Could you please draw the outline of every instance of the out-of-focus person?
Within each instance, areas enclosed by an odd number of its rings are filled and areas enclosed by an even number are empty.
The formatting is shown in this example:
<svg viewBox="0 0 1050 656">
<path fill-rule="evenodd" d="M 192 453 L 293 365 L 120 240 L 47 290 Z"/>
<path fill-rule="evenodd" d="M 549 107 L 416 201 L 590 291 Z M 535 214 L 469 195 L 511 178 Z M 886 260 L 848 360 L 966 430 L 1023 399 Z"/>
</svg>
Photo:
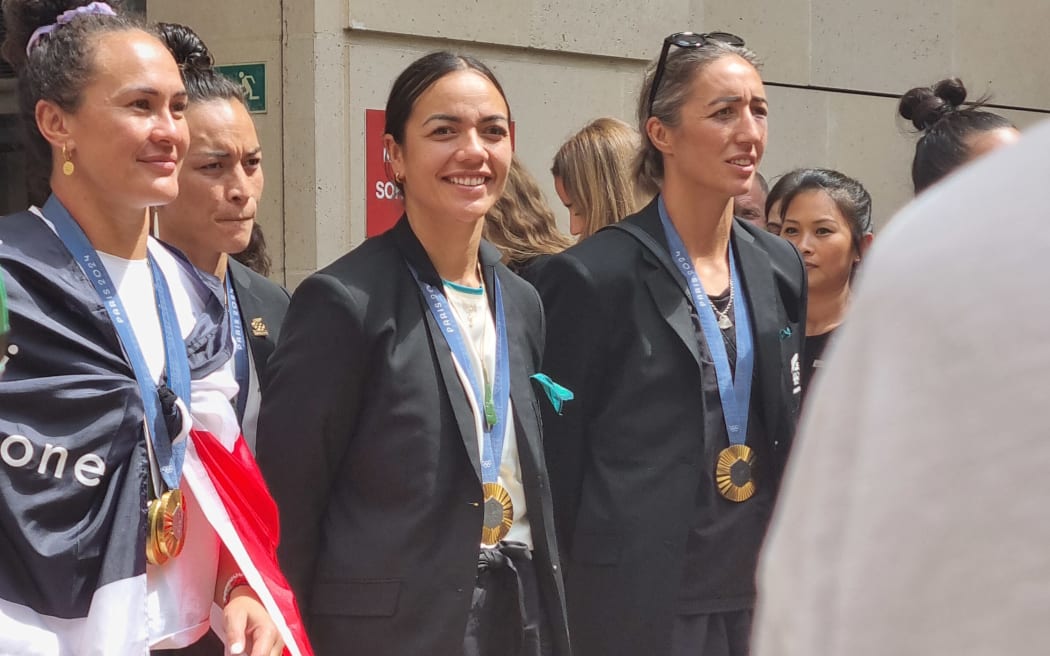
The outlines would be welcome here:
<svg viewBox="0 0 1050 656">
<path fill-rule="evenodd" d="M 997 114 L 981 109 L 982 100 L 966 104 L 967 90 L 960 78 L 947 78 L 930 87 L 915 87 L 903 95 L 898 105 L 898 114 L 912 123 L 920 133 L 912 165 L 913 190 L 918 194 L 964 164 L 1001 146 L 1016 142 L 1021 134 L 1009 120 Z"/>
<path fill-rule="evenodd" d="M 499 250 L 481 238 L 486 215 L 502 194 L 512 159 L 509 105 L 494 73 L 474 57 L 437 51 L 413 61 L 396 77 L 387 100 L 385 142 L 395 183 L 403 192 L 405 212 L 397 224 L 303 281 L 295 291 L 264 390 L 257 456 L 282 512 L 281 559 L 307 614 L 311 639 L 320 653 L 378 656 L 460 655 L 467 656 L 569 656 L 561 572 L 542 445 L 535 377 L 543 349 L 544 319 L 537 291 L 502 265 Z"/>
<path fill-rule="evenodd" d="M 549 322 L 544 371 L 576 394 L 562 414 L 544 413 L 544 437 L 560 539 L 566 550 L 565 573 L 571 635 L 576 656 L 623 656 L 746 655 L 754 596 L 754 566 L 776 495 L 780 470 L 790 449 L 801 393 L 799 361 L 805 329 L 805 273 L 795 247 L 733 216 L 733 198 L 748 191 L 766 146 L 768 104 L 753 53 L 734 35 L 678 33 L 665 38 L 660 56 L 646 72 L 637 105 L 643 148 L 638 160 L 638 177 L 661 192 L 645 209 L 603 230 L 547 261 L 537 282 Z"/>
<path fill-rule="evenodd" d="M 511 270 L 527 280 L 534 279 L 537 270 L 547 258 L 566 249 L 573 244 L 573 240 L 558 230 L 555 218 L 536 180 L 515 155 L 512 160 L 503 194 L 486 215 L 483 238 L 495 245 L 503 255 L 503 263 Z"/>
<path fill-rule="evenodd" d="M 734 216 L 749 222 L 762 229 L 766 229 L 766 213 L 765 208 L 767 195 L 769 191 L 768 183 L 761 173 L 756 171 L 754 182 L 747 193 L 734 197 Z"/>
<path fill-rule="evenodd" d="M 860 182 L 837 171 L 824 169 L 800 169 L 784 176 L 790 186 L 785 185 L 778 204 L 783 226 L 781 235 L 799 249 L 807 270 L 808 300 L 806 319 L 806 338 L 802 371 L 804 395 L 808 390 L 814 375 L 822 365 L 822 355 L 829 339 L 845 318 L 851 294 L 851 286 L 858 266 L 873 237 L 872 204 L 870 195 Z"/>
<path fill-rule="evenodd" d="M 73 0 L 4 0 L 4 56 L 19 74 L 19 105 L 31 172 L 47 195 L 42 204 L 0 220 L 0 260 L 10 295 L 11 339 L 5 376 L 0 382 L 0 654 L 141 656 L 151 650 L 178 649 L 196 642 L 208 629 L 210 617 L 232 653 L 276 654 L 284 640 L 294 654 L 308 653 L 288 587 L 275 564 L 276 510 L 242 440 L 230 401 L 237 389 L 230 365 L 232 347 L 220 290 L 179 255 L 150 237 L 148 207 L 170 203 L 178 194 L 178 172 L 187 148 L 186 93 L 177 64 L 154 32 L 108 3 Z"/>
<path fill-rule="evenodd" d="M 754 656 L 973 656 L 1044 653 L 1050 643 L 1050 516 L 1046 510 L 1050 492 L 1050 442 L 1047 438 L 1050 300 L 1045 288 L 1050 231 L 1050 211 L 1037 193 L 1050 169 L 1050 124 L 1042 124 L 1016 144 L 995 152 L 920 196 L 892 220 L 867 255 L 847 322 L 832 345 L 828 363 L 812 392 L 761 562 Z M 988 222 L 1008 208 L 1010 221 L 1005 227 Z"/>
<path fill-rule="evenodd" d="M 639 134 L 634 128 L 619 119 L 604 117 L 593 121 L 563 143 L 554 158 L 551 170 L 557 195 L 569 213 L 571 234 L 581 239 L 587 238 L 605 226 L 616 222 L 642 208 L 655 192 L 646 193 L 639 188 L 633 172 L 633 162 L 639 147 Z"/>
<path fill-rule="evenodd" d="M 0 268 L 0 376 L 2 376 L 8 357 L 7 351 L 10 326 L 7 308 L 7 297 L 3 271 Z"/>
<path fill-rule="evenodd" d="M 238 395 L 234 406 L 248 446 L 254 453 L 257 421 L 267 361 L 277 342 L 290 297 L 284 289 L 228 256 L 248 247 L 254 230 L 257 210 L 264 185 L 261 144 L 244 100 L 241 87 L 213 69 L 209 49 L 192 29 L 178 24 L 159 24 L 160 35 L 181 69 L 189 100 L 184 116 L 190 131 L 190 144 L 179 174 L 179 197 L 156 210 L 160 239 L 180 250 L 198 269 L 216 277 L 224 287 L 227 311 L 236 325 L 233 331 Z"/>
<path fill-rule="evenodd" d="M 772 187 L 767 193 L 764 205 L 766 219 L 765 230 L 770 233 L 778 236 L 782 234 L 781 202 L 786 192 L 796 186 L 798 178 L 805 169 L 796 169 L 777 178 Z"/>
<path fill-rule="evenodd" d="M 4 275 L 2 270 L 0 270 L 0 375 L 2 375 L 8 358 L 7 350 L 10 327 L 9 318 L 7 308 L 7 299 L 6 288 L 3 281 Z"/>
</svg>

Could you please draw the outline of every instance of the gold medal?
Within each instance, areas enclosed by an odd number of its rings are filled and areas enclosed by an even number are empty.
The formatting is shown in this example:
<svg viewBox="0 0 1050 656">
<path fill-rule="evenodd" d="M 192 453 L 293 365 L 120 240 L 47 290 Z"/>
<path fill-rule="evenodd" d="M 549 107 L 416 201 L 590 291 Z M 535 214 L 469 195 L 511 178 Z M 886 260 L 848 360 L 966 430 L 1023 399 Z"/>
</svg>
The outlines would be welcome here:
<svg viewBox="0 0 1050 656">
<path fill-rule="evenodd" d="M 495 545 L 506 537 L 513 523 L 514 512 L 511 497 L 505 488 L 498 483 L 483 483 L 483 515 L 482 544 L 489 546 Z"/>
<path fill-rule="evenodd" d="M 720 452 L 716 466 L 715 479 L 718 489 L 722 496 L 731 501 L 738 502 L 745 501 L 755 494 L 756 488 L 752 471 L 755 457 L 754 452 L 748 446 L 741 444 L 730 446 Z"/>
<path fill-rule="evenodd" d="M 146 553 L 148 561 L 154 565 L 161 565 L 180 554 L 185 542 L 186 520 L 181 490 L 175 489 L 164 493 L 157 499 L 151 500 L 148 511 L 149 534 L 147 538 Z"/>
</svg>

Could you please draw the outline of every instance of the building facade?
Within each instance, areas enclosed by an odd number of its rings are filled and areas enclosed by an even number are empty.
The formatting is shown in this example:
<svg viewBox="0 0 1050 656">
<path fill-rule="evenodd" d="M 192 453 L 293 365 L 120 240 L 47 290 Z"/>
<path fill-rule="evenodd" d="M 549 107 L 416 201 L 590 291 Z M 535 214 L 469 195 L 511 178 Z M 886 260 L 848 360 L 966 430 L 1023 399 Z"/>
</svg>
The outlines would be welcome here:
<svg viewBox="0 0 1050 656">
<path fill-rule="evenodd" d="M 991 91 L 994 103 L 1015 108 L 999 110 L 1023 128 L 1043 118 L 1050 106 L 1050 71 L 1026 55 L 1039 51 L 1050 16 L 1050 5 L 1040 0 L 1014 0 L 996 5 L 976 0 L 942 0 L 931 4 L 900 0 L 654 0 L 644 3 L 622 0 L 449 0 L 439 3 L 422 0 L 139 0 L 149 19 L 189 24 L 203 36 L 220 64 L 238 65 L 254 79 L 243 82 L 266 106 L 255 116 L 263 146 L 267 185 L 259 217 L 269 242 L 277 280 L 292 286 L 362 241 L 368 232 L 368 213 L 382 192 L 369 176 L 367 160 L 381 155 L 367 149 L 366 111 L 383 108 L 392 80 L 409 62 L 428 51 L 447 48 L 476 55 L 492 67 L 506 89 L 515 123 L 516 148 L 522 160 L 543 184 L 562 225 L 567 225 L 547 170 L 560 142 L 593 118 L 610 114 L 632 123 L 643 69 L 659 52 L 664 37 L 671 32 L 724 30 L 741 35 L 762 59 L 770 106 L 770 137 L 761 171 L 770 179 L 798 165 L 836 168 L 862 181 L 872 192 L 879 225 L 911 197 L 909 167 L 915 138 L 896 115 L 896 95 L 954 74 L 962 77 L 975 97 Z M 13 80 L 0 78 L 0 210 L 20 207 L 18 155 L 14 139 Z"/>
</svg>

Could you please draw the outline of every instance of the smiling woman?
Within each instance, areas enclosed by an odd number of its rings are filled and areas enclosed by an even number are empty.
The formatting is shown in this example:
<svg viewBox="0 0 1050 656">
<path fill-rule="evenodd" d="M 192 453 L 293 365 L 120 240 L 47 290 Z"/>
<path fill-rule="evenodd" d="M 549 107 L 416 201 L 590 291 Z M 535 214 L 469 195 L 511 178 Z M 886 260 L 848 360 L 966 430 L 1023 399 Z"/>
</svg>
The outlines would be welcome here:
<svg viewBox="0 0 1050 656">
<path fill-rule="evenodd" d="M 206 633 L 212 605 L 225 607 L 225 620 L 218 628 L 234 653 L 278 650 L 296 613 L 274 601 L 288 595 L 272 554 L 250 546 L 266 543 L 265 526 L 231 526 L 233 510 L 223 495 L 232 480 L 262 508 L 269 500 L 255 466 L 230 454 L 238 445 L 237 422 L 229 402 L 237 387 L 227 365 L 230 359 L 229 333 L 218 288 L 148 234 L 148 207 L 170 203 L 179 192 L 179 168 L 187 148 L 187 93 L 174 60 L 153 31 L 118 13 L 121 6 L 75 0 L 4 0 L 6 35 L 2 53 L 19 71 L 20 106 L 28 149 L 48 195 L 41 205 L 0 220 L 0 261 L 10 293 L 10 356 L 0 390 L 0 536 L 0 653 L 139 655 L 151 649 L 182 648 Z M 247 573 L 254 583 L 227 591 L 228 581 L 242 581 Z M 114 622 L 113 618 L 141 618 L 138 622 Z"/>
<path fill-rule="evenodd" d="M 387 104 L 385 141 L 395 181 L 404 193 L 405 214 L 397 224 L 304 281 L 295 291 L 264 392 L 257 456 L 282 512 L 282 559 L 310 622 L 311 637 L 321 653 L 344 653 L 347 647 L 374 656 L 431 654 L 561 656 L 569 653 L 561 582 L 535 398 L 530 377 L 537 373 L 543 334 L 542 308 L 535 290 L 500 263 L 501 252 L 481 238 L 486 214 L 503 192 L 511 160 L 508 101 L 491 70 L 471 57 L 438 51 L 411 63 L 394 82 Z"/>
</svg>

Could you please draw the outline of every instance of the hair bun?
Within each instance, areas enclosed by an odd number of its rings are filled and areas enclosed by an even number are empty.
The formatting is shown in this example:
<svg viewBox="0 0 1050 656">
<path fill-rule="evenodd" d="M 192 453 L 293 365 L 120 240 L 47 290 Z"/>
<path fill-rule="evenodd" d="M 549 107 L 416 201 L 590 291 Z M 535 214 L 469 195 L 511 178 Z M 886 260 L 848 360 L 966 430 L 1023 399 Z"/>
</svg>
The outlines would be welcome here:
<svg viewBox="0 0 1050 656">
<path fill-rule="evenodd" d="M 967 91 L 961 80 L 953 77 L 939 81 L 931 87 L 915 87 L 902 96 L 897 110 L 901 116 L 912 123 L 917 129 L 925 131 L 929 129 L 945 115 L 955 111 L 965 102 Z"/>
<path fill-rule="evenodd" d="M 210 52 L 203 40 L 190 28 L 182 24 L 170 23 L 158 23 L 156 27 L 161 39 L 171 52 L 177 64 L 184 69 L 212 69 L 214 61 Z"/>
</svg>

